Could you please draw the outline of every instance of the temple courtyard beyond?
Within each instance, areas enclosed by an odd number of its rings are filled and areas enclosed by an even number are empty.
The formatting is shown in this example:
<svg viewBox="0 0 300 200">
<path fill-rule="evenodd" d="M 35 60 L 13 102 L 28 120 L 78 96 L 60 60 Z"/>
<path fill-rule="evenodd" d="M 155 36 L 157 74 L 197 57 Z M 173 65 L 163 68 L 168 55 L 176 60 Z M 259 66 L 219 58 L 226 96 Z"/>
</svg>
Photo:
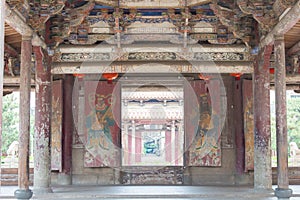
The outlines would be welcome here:
<svg viewBox="0 0 300 200">
<path fill-rule="evenodd" d="M 300 91 L 300 0 L 89 0 L 0 0 L 0 113 L 2 113 L 3 98 L 12 94 L 18 94 L 18 137 L 1 156 L 1 183 L 0 198 L 33 199 L 250 199 L 300 199 L 300 154 L 297 127 L 288 128 L 287 111 L 287 98 L 298 98 Z M 6 145 L 8 132 L 5 128 L 8 123 L 3 113 L 0 117 L 0 144 Z M 295 121 L 300 121 L 300 104 L 296 103 L 296 111 L 291 118 Z"/>
</svg>

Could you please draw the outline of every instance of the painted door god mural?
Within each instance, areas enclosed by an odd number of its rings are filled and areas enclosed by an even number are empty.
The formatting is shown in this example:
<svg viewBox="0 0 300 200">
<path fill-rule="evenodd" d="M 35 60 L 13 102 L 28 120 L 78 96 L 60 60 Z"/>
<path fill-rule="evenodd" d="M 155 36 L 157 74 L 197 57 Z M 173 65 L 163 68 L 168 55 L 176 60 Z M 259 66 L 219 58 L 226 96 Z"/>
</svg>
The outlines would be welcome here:
<svg viewBox="0 0 300 200">
<path fill-rule="evenodd" d="M 85 123 L 85 147 L 86 149 L 84 157 L 84 167 L 102 167 L 106 166 L 113 167 L 119 165 L 119 137 L 120 131 L 118 125 L 113 113 L 114 106 L 118 104 L 113 103 L 116 100 L 118 93 L 114 93 L 115 84 L 109 84 L 105 82 L 94 82 L 90 81 L 85 83 L 85 114 L 86 118 Z"/>
<path fill-rule="evenodd" d="M 196 97 L 194 101 L 191 97 L 186 102 L 186 108 L 185 112 L 186 116 L 186 137 L 187 161 L 189 166 L 221 166 L 221 144 L 220 113 L 220 100 L 221 102 L 220 93 L 220 85 L 218 80 L 210 80 L 209 82 L 201 81 L 195 81 L 191 82 L 192 89 L 186 91 L 186 95 L 195 95 Z"/>
</svg>

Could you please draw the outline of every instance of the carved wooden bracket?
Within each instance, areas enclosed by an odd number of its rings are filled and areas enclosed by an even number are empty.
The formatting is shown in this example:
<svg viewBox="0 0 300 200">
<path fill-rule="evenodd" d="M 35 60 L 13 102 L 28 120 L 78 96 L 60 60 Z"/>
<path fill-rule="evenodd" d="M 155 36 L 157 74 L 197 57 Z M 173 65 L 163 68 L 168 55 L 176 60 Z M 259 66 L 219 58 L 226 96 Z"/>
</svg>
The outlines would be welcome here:
<svg viewBox="0 0 300 200">
<path fill-rule="evenodd" d="M 90 12 L 94 7 L 95 3 L 90 1 L 85 4 L 81 6 L 75 8 L 71 8 L 75 5 L 70 5 L 64 8 L 60 14 L 58 15 L 53 16 L 50 21 L 50 39 L 53 43 L 52 46 L 55 47 L 62 43 L 65 39 L 69 39 L 69 38 L 72 32 L 72 38 L 76 37 L 77 40 L 79 40 L 79 44 L 84 42 L 88 38 L 89 26 L 88 22 L 86 19 Z"/>
<path fill-rule="evenodd" d="M 241 39 L 248 45 L 250 45 L 251 37 L 252 39 L 253 29 L 253 18 L 250 16 L 242 13 L 239 9 L 235 8 L 231 8 L 225 7 L 222 6 L 217 3 L 213 3 L 210 7 L 214 12 L 215 14 L 219 19 L 221 23 L 222 24 L 227 27 L 229 31 L 233 32 L 234 36 Z"/>
<path fill-rule="evenodd" d="M 30 0 L 29 2 L 30 8 L 29 17 L 28 21 L 30 26 L 36 31 L 39 32 L 43 32 L 45 28 L 45 24 L 48 19 L 52 16 L 57 14 L 61 12 L 65 5 L 65 0 L 55 0 L 51 1 L 43 0 L 42 1 Z"/>
<path fill-rule="evenodd" d="M 246 14 L 251 14 L 255 20 L 259 23 L 260 27 L 261 35 L 264 35 L 272 30 L 274 26 L 278 23 L 280 17 L 284 12 L 287 8 L 289 8 L 295 4 L 296 0 L 245 0 L 237 0 L 237 3 L 241 11 Z"/>
</svg>

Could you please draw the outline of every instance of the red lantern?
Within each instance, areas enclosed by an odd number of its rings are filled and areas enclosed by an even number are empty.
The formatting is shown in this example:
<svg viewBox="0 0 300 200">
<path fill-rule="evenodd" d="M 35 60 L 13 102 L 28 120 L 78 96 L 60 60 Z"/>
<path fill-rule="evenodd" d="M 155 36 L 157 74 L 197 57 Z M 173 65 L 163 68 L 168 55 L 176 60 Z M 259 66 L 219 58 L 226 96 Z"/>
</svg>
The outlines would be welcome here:
<svg viewBox="0 0 300 200">
<path fill-rule="evenodd" d="M 270 68 L 269 71 L 270 74 L 274 74 L 275 73 L 275 69 L 274 68 Z"/>
<path fill-rule="evenodd" d="M 78 78 L 81 79 L 86 75 L 84 74 L 74 73 L 73 76 Z"/>
<path fill-rule="evenodd" d="M 230 73 L 230 77 L 231 76 L 235 77 L 235 80 L 240 80 L 240 78 L 242 75 L 242 73 Z"/>
<path fill-rule="evenodd" d="M 112 82 L 112 81 L 118 77 L 118 73 L 104 73 L 103 72 L 102 77 L 108 80 L 107 81 L 110 85 Z"/>
</svg>

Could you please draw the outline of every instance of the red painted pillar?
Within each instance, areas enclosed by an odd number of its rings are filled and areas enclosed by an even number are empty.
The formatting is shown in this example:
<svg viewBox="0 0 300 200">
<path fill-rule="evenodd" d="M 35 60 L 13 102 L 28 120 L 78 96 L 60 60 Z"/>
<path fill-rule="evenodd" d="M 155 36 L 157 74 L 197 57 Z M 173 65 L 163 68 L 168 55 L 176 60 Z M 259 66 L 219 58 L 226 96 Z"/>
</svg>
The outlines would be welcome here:
<svg viewBox="0 0 300 200">
<path fill-rule="evenodd" d="M 51 94 L 51 72 L 50 59 L 48 55 L 44 53 L 41 47 L 33 47 L 34 52 L 36 61 L 36 67 L 35 76 L 36 82 L 35 93 L 36 97 L 35 118 L 35 134 L 34 169 L 34 193 L 46 193 L 51 192 L 50 183 L 51 168 L 50 145 L 51 121 L 51 103 L 52 99 Z"/>
<path fill-rule="evenodd" d="M 19 148 L 19 154 L 18 177 L 18 183 L 19 189 L 15 191 L 15 197 L 18 199 L 30 199 L 32 196 L 32 192 L 29 188 L 29 151 L 30 129 L 30 97 L 31 81 L 30 83 L 31 77 L 31 63 L 32 49 L 31 36 L 22 36 L 21 53 L 21 61 L 20 84 L 20 117 Z"/>
<path fill-rule="evenodd" d="M 65 75 L 64 77 L 63 92 L 63 116 L 62 137 L 62 157 L 63 155 L 62 164 L 62 173 L 60 173 L 58 178 L 59 180 L 59 184 L 64 185 L 71 185 L 72 183 L 72 170 L 71 172 L 72 166 L 72 139 L 74 127 L 74 119 L 72 106 L 73 104 L 73 98 L 72 100 L 73 94 L 74 79 L 73 75 Z"/>
<path fill-rule="evenodd" d="M 254 93 L 254 154 L 254 187 L 257 189 L 272 189 L 272 181 L 271 158 L 271 151 L 270 142 L 271 138 L 270 129 L 270 83 L 269 70 L 270 56 L 272 52 L 272 46 L 270 45 L 262 48 L 254 63 L 254 85 L 253 89 Z"/>
<path fill-rule="evenodd" d="M 276 132 L 277 154 L 277 174 L 278 178 L 277 180 L 278 184 L 278 188 L 276 188 L 275 193 L 278 198 L 289 198 L 292 194 L 292 190 L 289 189 L 288 168 L 288 151 L 287 128 L 287 123 L 286 100 L 286 80 L 285 57 L 285 53 L 284 36 L 275 36 L 274 48 L 275 54 L 276 63 L 275 74 L 275 87 L 276 119 Z"/>
</svg>

